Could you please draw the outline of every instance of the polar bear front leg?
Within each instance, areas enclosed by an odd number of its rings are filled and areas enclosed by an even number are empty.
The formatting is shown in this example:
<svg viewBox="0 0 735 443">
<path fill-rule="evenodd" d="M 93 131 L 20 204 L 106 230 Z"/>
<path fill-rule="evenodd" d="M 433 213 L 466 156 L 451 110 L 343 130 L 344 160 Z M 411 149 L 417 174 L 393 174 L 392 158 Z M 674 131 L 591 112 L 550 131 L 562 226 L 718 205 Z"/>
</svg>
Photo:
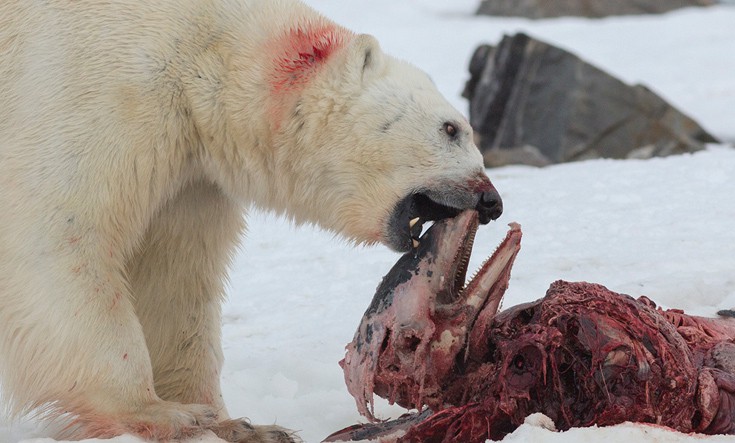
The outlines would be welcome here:
<svg viewBox="0 0 735 443">
<path fill-rule="evenodd" d="M 162 399 L 184 403 L 199 403 L 214 406 L 221 418 L 228 418 L 220 390 L 220 371 L 223 359 L 220 341 L 220 314 L 227 266 L 243 225 L 242 210 L 228 200 L 213 184 L 195 183 L 186 187 L 160 210 L 149 226 L 138 252 L 131 258 L 127 268 L 132 291 L 135 295 L 135 308 L 143 328 L 152 362 L 156 392 Z"/>
<path fill-rule="evenodd" d="M 149 227 L 138 253 L 131 260 L 128 266 L 129 279 L 135 298 L 136 311 L 142 324 L 152 361 L 155 388 L 158 395 L 165 400 L 183 403 L 198 403 L 210 405 L 217 411 L 219 423 L 209 427 L 221 438 L 228 441 L 245 443 L 290 443 L 298 440 L 291 432 L 276 426 L 254 426 L 242 419 L 230 420 L 223 401 L 220 388 L 220 372 L 223 360 L 220 339 L 220 317 L 226 271 L 244 224 L 242 208 L 231 201 L 214 185 L 198 182 L 186 187 L 160 211 Z"/>
<path fill-rule="evenodd" d="M 4 397 L 10 401 L 10 411 L 17 416 L 37 409 L 69 422 L 61 436 L 81 438 L 98 437 L 107 438 L 130 432 L 149 439 L 171 439 L 197 434 L 215 422 L 216 411 L 209 405 L 187 405 L 163 401 L 155 394 L 152 369 L 142 329 L 135 312 L 121 266 L 117 265 L 114 248 L 110 248 L 108 241 L 78 215 L 61 215 L 61 210 L 48 215 L 52 225 L 31 241 L 4 236 L 2 258 L 13 257 L 2 265 L 6 271 L 0 279 L 0 370 Z M 11 226 L 21 233 L 24 227 L 16 223 Z"/>
</svg>

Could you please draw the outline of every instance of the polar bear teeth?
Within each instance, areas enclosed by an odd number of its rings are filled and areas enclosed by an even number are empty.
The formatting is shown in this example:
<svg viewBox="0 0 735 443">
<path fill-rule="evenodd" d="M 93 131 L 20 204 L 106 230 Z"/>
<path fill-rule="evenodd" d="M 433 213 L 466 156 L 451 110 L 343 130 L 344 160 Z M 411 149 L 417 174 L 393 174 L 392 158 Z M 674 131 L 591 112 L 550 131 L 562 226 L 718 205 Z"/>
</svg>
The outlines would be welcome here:
<svg viewBox="0 0 735 443">
<path fill-rule="evenodd" d="M 409 220 L 408 225 L 409 226 L 408 231 L 410 237 L 414 239 L 419 239 L 422 233 L 423 229 L 423 225 L 424 221 L 418 216 Z"/>
<path fill-rule="evenodd" d="M 423 223 L 419 217 L 416 217 L 409 220 L 409 234 L 411 238 L 414 249 L 418 248 L 419 244 L 420 244 L 419 239 L 421 235 L 423 227 Z"/>
</svg>

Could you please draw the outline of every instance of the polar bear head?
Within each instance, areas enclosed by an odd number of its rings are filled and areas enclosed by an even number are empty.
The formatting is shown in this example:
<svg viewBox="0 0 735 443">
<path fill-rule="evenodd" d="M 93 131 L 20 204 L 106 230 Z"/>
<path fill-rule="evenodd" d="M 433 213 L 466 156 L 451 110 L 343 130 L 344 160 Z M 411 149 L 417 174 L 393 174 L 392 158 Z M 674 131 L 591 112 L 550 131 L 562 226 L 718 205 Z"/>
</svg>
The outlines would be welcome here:
<svg viewBox="0 0 735 443">
<path fill-rule="evenodd" d="M 297 222 L 310 222 L 339 233 L 359 243 L 382 243 L 398 251 L 407 251 L 414 245 L 424 222 L 455 216 L 465 209 L 478 209 L 483 224 L 499 217 L 502 211 L 501 199 L 485 173 L 481 154 L 473 142 L 472 130 L 467 120 L 442 97 L 427 74 L 411 65 L 383 53 L 376 39 L 368 35 L 356 35 L 319 16 L 278 30 L 263 44 L 269 57 L 262 67 L 259 87 L 266 92 L 264 101 L 252 101 L 259 96 L 242 87 L 242 98 L 262 110 L 268 135 L 259 137 L 265 157 L 257 159 L 258 170 L 250 172 L 248 182 L 252 188 L 255 177 L 266 178 L 266 184 L 257 184 L 259 191 L 250 193 L 256 204 L 287 214 Z M 244 127 L 255 124 L 249 120 L 229 125 Z M 252 112 L 243 114 L 252 120 Z"/>
</svg>

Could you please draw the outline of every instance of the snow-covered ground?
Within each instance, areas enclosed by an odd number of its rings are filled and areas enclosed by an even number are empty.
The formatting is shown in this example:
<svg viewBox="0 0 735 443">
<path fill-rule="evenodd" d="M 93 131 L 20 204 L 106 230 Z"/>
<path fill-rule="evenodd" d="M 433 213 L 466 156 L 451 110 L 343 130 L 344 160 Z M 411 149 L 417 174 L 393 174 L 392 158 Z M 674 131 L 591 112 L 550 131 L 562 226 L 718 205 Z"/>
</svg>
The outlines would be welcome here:
<svg viewBox="0 0 735 443">
<path fill-rule="evenodd" d="M 506 223 L 517 220 L 524 228 L 523 248 L 514 268 L 505 306 L 541 297 L 553 279 L 593 281 L 632 295 L 644 294 L 667 307 L 676 307 L 701 315 L 713 315 L 717 309 L 735 307 L 735 150 L 719 145 L 697 154 L 644 161 L 596 160 L 545 168 L 509 167 L 488 171 L 505 202 L 504 217 L 479 231 L 471 267 L 476 267 L 504 236 Z M 223 375 L 224 394 L 232 416 L 249 416 L 254 423 L 275 423 L 297 430 L 307 443 L 318 442 L 328 434 L 360 420 L 337 365 L 381 277 L 398 257 L 382 247 L 356 248 L 330 234 L 308 227 L 294 227 L 282 220 L 260 213 L 251 215 L 247 237 L 233 267 L 223 330 L 226 359 Z M 467 110 L 460 96 L 471 51 L 481 42 L 497 42 L 503 33 L 524 32 L 569 49 L 626 81 L 645 83 L 721 138 L 735 141 L 735 6 L 682 10 L 661 16 L 620 17 L 595 20 L 568 18 L 537 21 L 472 17 L 477 0 L 308 0 L 309 4 L 352 29 L 377 35 L 386 51 L 410 61 L 428 71 L 444 94 L 460 109 Z M 504 441 L 580 442 L 735 442 L 735 437 L 688 436 L 653 427 L 627 424 L 612 428 L 575 429 L 561 435 L 529 423 Z M 32 421 L 20 423 L 0 422 L 0 443 L 40 442 L 50 431 Z M 399 408 L 378 404 L 377 412 L 384 417 L 401 412 Z M 116 443 L 140 442 L 131 436 L 115 438 Z M 196 441 L 212 443 L 218 439 L 206 436 Z"/>
</svg>

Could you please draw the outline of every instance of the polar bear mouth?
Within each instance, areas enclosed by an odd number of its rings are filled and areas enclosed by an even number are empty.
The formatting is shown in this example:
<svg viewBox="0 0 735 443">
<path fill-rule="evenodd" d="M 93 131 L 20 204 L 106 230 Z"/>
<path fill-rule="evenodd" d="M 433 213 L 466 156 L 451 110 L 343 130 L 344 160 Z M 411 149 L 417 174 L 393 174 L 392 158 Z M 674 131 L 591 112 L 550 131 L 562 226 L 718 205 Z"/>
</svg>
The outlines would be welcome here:
<svg viewBox="0 0 735 443">
<path fill-rule="evenodd" d="M 432 191 L 412 193 L 400 200 L 394 209 L 387 226 L 388 230 L 387 240 L 389 246 L 397 251 L 402 252 L 418 247 L 424 224 L 430 222 L 456 217 L 464 210 L 472 208 L 472 203 L 463 201 L 461 205 L 466 208 L 450 205 L 445 201 L 438 201 L 437 197 L 445 197 Z"/>
</svg>

